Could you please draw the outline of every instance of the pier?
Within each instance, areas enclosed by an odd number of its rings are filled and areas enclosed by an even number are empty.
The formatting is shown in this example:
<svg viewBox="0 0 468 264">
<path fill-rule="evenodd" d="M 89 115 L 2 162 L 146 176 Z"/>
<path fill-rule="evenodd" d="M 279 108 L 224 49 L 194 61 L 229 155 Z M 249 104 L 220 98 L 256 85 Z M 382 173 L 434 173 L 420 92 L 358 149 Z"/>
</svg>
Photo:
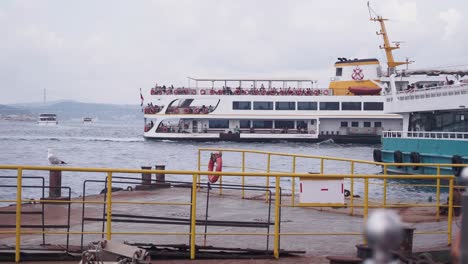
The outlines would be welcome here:
<svg viewBox="0 0 468 264">
<path fill-rule="evenodd" d="M 0 230 L 0 260 L 6 261 L 35 260 L 50 257 L 72 260 L 79 258 L 82 251 L 92 242 L 104 240 L 126 243 L 148 250 L 155 261 L 159 259 L 253 258 L 282 258 L 288 256 L 301 256 L 294 263 L 300 262 L 302 258 L 320 257 L 320 261 L 326 261 L 323 257 L 331 255 L 356 256 L 356 246 L 368 243 L 363 236 L 363 228 L 370 212 L 377 208 L 393 208 L 414 231 L 411 252 L 417 252 L 449 247 L 455 226 L 453 197 L 455 177 L 445 175 L 389 175 L 386 170 L 391 164 L 337 158 L 257 151 L 222 149 L 199 149 L 197 170 L 183 171 L 168 169 L 158 165 L 157 170 L 147 166 L 137 169 L 55 167 L 0 165 L 3 177 L 14 177 L 16 185 L 0 185 L 4 188 L 15 189 L 16 200 L 0 200 L 3 206 L 0 211 L 4 220 Z M 60 186 L 62 193 L 70 199 L 48 199 L 43 191 L 50 188 L 42 177 L 23 176 L 25 172 L 42 172 L 51 170 L 61 171 L 63 178 L 70 175 L 94 173 L 99 176 L 83 181 L 81 190 L 72 189 L 68 186 Z M 305 181 L 324 180 L 344 180 L 350 196 L 340 198 L 344 202 L 304 202 Z M 433 187 L 433 200 L 426 203 L 396 200 L 392 194 L 398 186 Z M 212 152 L 223 152 L 224 171 L 208 171 L 204 169 Z M 378 175 L 357 173 L 356 168 L 364 164 L 383 166 L 383 174 Z M 24 198 L 22 191 L 29 188 L 42 189 L 42 198 L 32 201 Z M 335 162 L 348 162 L 350 170 L 348 174 L 329 173 Z M 247 160 L 253 155 L 265 156 L 265 163 L 255 168 L 249 166 Z M 271 163 L 286 159 L 284 171 L 271 171 Z M 206 175 L 220 175 L 220 181 L 208 184 Z M 314 172 L 300 171 L 301 163 L 306 165 Z M 442 202 L 442 193 L 448 194 L 448 204 Z M 254 178 L 263 180 L 264 184 L 251 184 Z M 23 184 L 27 180 L 37 180 L 37 185 Z M 97 188 L 105 190 L 100 194 L 88 191 Z M 439 213 L 442 207 L 448 211 L 447 217 Z M 413 179 L 419 182 L 402 182 L 397 179 Z M 374 195 L 377 189 L 383 190 L 379 196 Z M 17 176 L 5 176 L 14 172 Z M 132 186 L 144 186 L 138 190 Z M 430 166 L 444 166 L 438 163 Z"/>
</svg>

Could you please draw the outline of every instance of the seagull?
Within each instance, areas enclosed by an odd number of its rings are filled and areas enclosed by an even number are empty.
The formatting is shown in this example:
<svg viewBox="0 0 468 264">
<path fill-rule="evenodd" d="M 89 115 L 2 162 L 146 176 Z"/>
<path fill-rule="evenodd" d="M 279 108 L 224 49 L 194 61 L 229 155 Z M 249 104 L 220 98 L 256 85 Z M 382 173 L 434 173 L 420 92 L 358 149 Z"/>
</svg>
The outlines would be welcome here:
<svg viewBox="0 0 468 264">
<path fill-rule="evenodd" d="M 49 163 L 54 165 L 59 164 L 67 164 L 67 163 L 59 159 L 59 158 L 52 154 L 50 147 L 48 150 L 48 157 Z"/>
</svg>

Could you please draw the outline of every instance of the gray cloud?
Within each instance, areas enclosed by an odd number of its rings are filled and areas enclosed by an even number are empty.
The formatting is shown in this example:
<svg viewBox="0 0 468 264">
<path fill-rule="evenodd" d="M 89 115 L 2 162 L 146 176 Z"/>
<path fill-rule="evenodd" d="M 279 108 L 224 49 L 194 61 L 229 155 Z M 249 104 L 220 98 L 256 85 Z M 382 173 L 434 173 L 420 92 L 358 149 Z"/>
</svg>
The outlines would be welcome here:
<svg viewBox="0 0 468 264">
<path fill-rule="evenodd" d="M 38 1 L 0 1 L 0 32 L 4 40 L 0 42 L 0 88 L 2 92 L 0 103 L 41 101 L 43 88 L 47 88 L 49 99 L 71 99 L 89 102 L 124 103 L 138 103 L 140 87 L 146 90 L 156 82 L 187 86 L 186 76 L 219 77 L 306 77 L 319 80 L 320 86 L 327 86 L 336 57 L 376 57 L 385 62 L 384 54 L 377 48 L 381 41 L 375 33 L 379 26 L 369 21 L 366 1 L 319 1 L 295 0 L 291 1 L 241 0 L 171 1 L 167 0 L 141 1 Z M 406 41 L 394 56 L 403 60 L 407 55 L 417 62 L 414 68 L 465 63 L 468 58 L 464 49 L 467 45 L 467 28 L 462 26 L 466 22 L 467 4 L 462 1 L 412 0 L 375 1 L 373 7 L 378 13 L 393 20 L 386 23 L 392 40 Z"/>
</svg>

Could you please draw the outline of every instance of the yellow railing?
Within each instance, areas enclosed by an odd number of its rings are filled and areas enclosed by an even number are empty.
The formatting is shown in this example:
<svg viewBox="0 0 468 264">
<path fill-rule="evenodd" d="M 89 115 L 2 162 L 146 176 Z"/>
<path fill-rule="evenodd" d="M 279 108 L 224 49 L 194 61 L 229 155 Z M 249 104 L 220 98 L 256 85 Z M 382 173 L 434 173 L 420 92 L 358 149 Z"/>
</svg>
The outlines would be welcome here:
<svg viewBox="0 0 468 264">
<path fill-rule="evenodd" d="M 273 236 L 273 254 L 275 258 L 279 258 L 279 244 L 280 236 L 335 235 L 360 235 L 361 233 L 344 232 L 340 233 L 324 233 L 308 232 L 292 233 L 280 232 L 280 222 L 281 192 L 280 179 L 284 177 L 292 178 L 291 195 L 291 206 L 300 206 L 295 201 L 296 191 L 295 186 L 297 178 L 320 178 L 327 177 L 331 179 L 341 179 L 346 178 L 350 180 L 351 195 L 349 201 L 350 214 L 355 214 L 354 208 L 363 208 L 363 218 L 367 219 L 369 208 L 382 207 L 398 207 L 409 206 L 413 207 L 432 206 L 437 208 L 437 220 L 439 217 L 440 197 L 441 180 L 448 180 L 449 184 L 447 231 L 427 232 L 418 232 L 418 234 L 446 234 L 450 245 L 452 234 L 452 227 L 454 176 L 440 175 L 440 167 L 457 166 L 465 165 L 429 164 L 437 167 L 437 175 L 391 175 L 387 173 L 387 167 L 397 164 L 372 162 L 367 161 L 327 157 L 247 150 L 201 148 L 198 152 L 198 170 L 194 171 L 166 170 L 152 170 L 101 168 L 60 167 L 38 166 L 0 165 L 0 170 L 17 170 L 16 209 L 15 250 L 15 261 L 20 261 L 21 239 L 21 234 L 104 234 L 107 240 L 111 240 L 113 235 L 190 235 L 190 259 L 196 259 L 195 241 L 197 235 L 264 235 Z M 22 209 L 21 204 L 29 201 L 22 198 L 23 175 L 24 171 L 50 171 L 52 170 L 79 172 L 92 172 L 107 173 L 107 198 L 105 202 L 96 200 L 90 201 L 83 201 L 73 200 L 69 201 L 53 200 L 45 200 L 41 202 L 54 203 L 85 203 L 106 204 L 106 227 L 105 232 L 86 232 L 30 231 L 22 230 L 21 225 Z M 236 233 L 205 233 L 197 234 L 196 225 L 196 213 L 197 193 L 203 176 L 211 174 L 223 177 L 241 176 L 241 197 L 245 198 L 244 188 L 246 181 L 246 177 L 266 177 L 266 187 L 270 187 L 270 177 L 275 178 L 274 195 L 274 234 L 240 232 Z M 134 174 L 138 173 L 167 174 L 191 176 L 191 203 L 176 203 L 125 201 L 113 201 L 112 186 L 114 173 L 127 173 Z M 190 232 L 115 232 L 112 228 L 112 208 L 113 204 L 158 204 L 191 205 Z M 388 179 L 432 179 L 437 181 L 436 188 L 436 205 L 428 204 L 388 204 L 387 197 Z M 212 172 L 202 170 L 204 157 L 210 157 L 205 153 L 216 151 L 241 153 L 241 172 Z M 247 172 L 246 154 L 259 154 L 268 156 L 265 172 Z M 381 204 L 369 204 L 369 179 L 379 179 L 383 181 L 383 200 Z M 297 172 L 297 162 L 298 158 L 314 159 L 318 160 L 320 165 L 320 173 L 314 174 Z M 292 161 L 291 172 L 277 172 L 271 171 L 271 158 L 278 157 L 290 157 Z M 348 162 L 350 166 L 350 172 L 345 174 L 331 173 L 325 173 L 325 161 L 335 161 Z M 365 174 L 356 173 L 355 168 L 356 164 L 369 164 L 383 166 L 385 172 L 381 175 Z M 362 205 L 356 204 L 353 196 L 355 181 L 364 180 L 364 197 Z M 308 204 L 312 206 L 323 207 L 323 204 Z M 3 234 L 10 234 L 14 231 L 2 231 Z M 220 181 L 220 194 L 222 194 L 222 181 Z M 404 164 L 410 166 L 419 164 Z M 0 200 L 1 203 L 9 200 Z M 267 194 L 266 199 L 270 199 Z"/>
</svg>

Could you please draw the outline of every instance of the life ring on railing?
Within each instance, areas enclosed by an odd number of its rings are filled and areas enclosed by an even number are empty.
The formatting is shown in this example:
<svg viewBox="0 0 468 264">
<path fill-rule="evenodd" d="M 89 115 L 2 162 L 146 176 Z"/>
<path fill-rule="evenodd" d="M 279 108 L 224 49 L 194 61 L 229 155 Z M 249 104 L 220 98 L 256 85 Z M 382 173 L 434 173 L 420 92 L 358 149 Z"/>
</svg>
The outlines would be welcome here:
<svg viewBox="0 0 468 264">
<path fill-rule="evenodd" d="M 175 114 L 179 114 L 180 110 L 179 112 L 179 108 L 175 108 L 174 111 Z"/>
<path fill-rule="evenodd" d="M 203 88 L 201 91 L 200 89 L 200 94 L 203 95 L 207 94 L 206 93 L 206 92 Z"/>
<path fill-rule="evenodd" d="M 305 92 L 305 95 L 309 96 L 312 95 L 312 91 L 310 89 L 306 89 L 308 90 Z"/>
<path fill-rule="evenodd" d="M 294 95 L 294 91 L 293 90 L 289 90 L 288 93 L 288 95 Z"/>
<path fill-rule="evenodd" d="M 184 111 L 185 114 L 187 114 L 191 111 L 187 108 L 185 108 Z"/>
<path fill-rule="evenodd" d="M 249 93 L 245 90 L 241 90 L 242 95 L 246 95 Z"/>
<path fill-rule="evenodd" d="M 208 171 L 212 171 L 221 172 L 222 170 L 222 153 L 211 153 L 211 154 L 208 166 Z M 216 183 L 220 176 L 218 175 L 208 175 L 208 179 L 210 183 Z M 216 164 L 216 169 L 215 167 Z"/>
<path fill-rule="evenodd" d="M 452 158 L 452 164 L 463 164 L 463 160 L 461 156 L 457 155 L 454 155 Z M 464 167 L 452 167 L 452 170 L 455 176 L 460 176 L 461 172 L 463 168 Z"/>
<path fill-rule="evenodd" d="M 261 95 L 266 95 L 267 91 L 266 93 L 266 90 L 261 90 Z"/>
<path fill-rule="evenodd" d="M 224 94 L 223 93 L 223 91 L 222 90 L 218 90 L 217 94 L 220 95 Z"/>
<path fill-rule="evenodd" d="M 210 91 L 210 95 L 214 95 L 215 93 L 214 89 L 211 89 Z"/>
<path fill-rule="evenodd" d="M 303 93 L 304 92 L 300 89 L 296 91 L 296 95 L 297 95 L 301 96 Z"/>
<path fill-rule="evenodd" d="M 199 114 L 200 112 L 200 108 L 196 107 L 195 109 L 194 107 L 193 113 L 195 114 Z"/>
<path fill-rule="evenodd" d="M 373 160 L 376 162 L 382 162 L 382 151 L 379 149 L 374 149 L 373 152 Z"/>
<path fill-rule="evenodd" d="M 318 96 L 319 94 L 319 90 L 314 90 L 313 93 L 313 95 Z"/>
<path fill-rule="evenodd" d="M 329 95 L 329 90 L 323 90 L 323 95 Z"/>
<path fill-rule="evenodd" d="M 410 162 L 413 163 L 419 163 L 421 162 L 421 158 L 419 153 L 417 152 L 411 152 L 410 155 Z M 420 169 L 419 168 L 419 166 L 417 165 L 415 165 L 411 168 L 414 170 Z"/>
<path fill-rule="evenodd" d="M 239 90 L 237 90 L 233 93 L 236 95 L 240 95 L 241 93 L 241 91 Z"/>
<path fill-rule="evenodd" d="M 397 163 L 402 163 L 403 161 L 403 155 L 401 151 L 398 150 L 394 152 L 394 162 Z M 400 165 L 395 166 L 398 168 L 402 168 L 402 166 Z"/>
<path fill-rule="evenodd" d="M 196 90 L 194 89 L 192 89 L 191 92 L 192 95 L 195 95 L 196 94 Z"/>
<path fill-rule="evenodd" d="M 177 91 L 176 89 L 174 92 L 174 95 L 178 95 L 179 93 L 178 89 Z"/>
</svg>

